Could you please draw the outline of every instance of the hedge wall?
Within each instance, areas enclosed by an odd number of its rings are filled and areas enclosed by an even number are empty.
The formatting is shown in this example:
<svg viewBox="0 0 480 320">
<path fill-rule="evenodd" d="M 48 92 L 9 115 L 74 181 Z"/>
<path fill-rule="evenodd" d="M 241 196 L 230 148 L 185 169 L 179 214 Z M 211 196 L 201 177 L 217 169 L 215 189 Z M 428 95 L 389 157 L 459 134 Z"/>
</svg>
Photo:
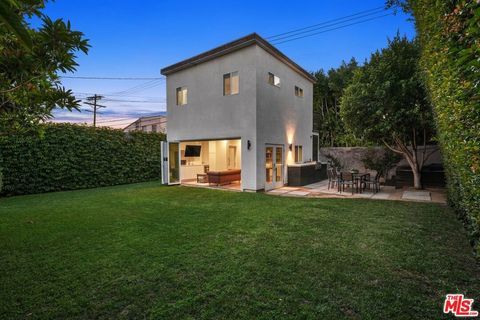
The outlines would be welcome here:
<svg viewBox="0 0 480 320">
<path fill-rule="evenodd" d="M 161 158 L 160 153 L 160 141 L 165 138 L 164 134 L 136 132 L 127 134 L 121 131 L 107 128 L 97 128 L 68 124 L 50 124 L 42 126 L 41 135 L 24 134 L 5 137 L 0 138 L 0 165 L 3 187 L 0 192 L 5 195 L 27 194 L 115 185 L 139 182 L 160 179 Z"/>
<path fill-rule="evenodd" d="M 459 214 L 469 232 L 472 244 L 477 253 L 480 253 L 480 62 L 480 1 L 474 0 L 451 1 L 409 0 L 408 5 L 414 16 L 418 35 L 422 48 L 421 65 L 424 71 L 425 79 L 436 117 L 439 140 L 447 173 L 449 193 L 449 201 Z"/>
</svg>

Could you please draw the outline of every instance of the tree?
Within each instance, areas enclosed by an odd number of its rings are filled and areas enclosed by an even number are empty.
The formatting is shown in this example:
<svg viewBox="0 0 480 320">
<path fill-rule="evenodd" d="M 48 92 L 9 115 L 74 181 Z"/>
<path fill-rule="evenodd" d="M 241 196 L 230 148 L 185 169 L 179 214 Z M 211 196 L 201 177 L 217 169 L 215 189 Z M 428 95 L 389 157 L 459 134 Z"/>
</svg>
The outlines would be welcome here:
<svg viewBox="0 0 480 320">
<path fill-rule="evenodd" d="M 16 14 L 16 10 L 20 10 L 21 8 L 19 1 L 15 0 L 5 0 L 0 3 L 0 20 L 4 26 L 4 27 L 9 29 L 27 49 L 31 49 L 32 45 L 32 40 L 29 33 L 27 28 L 24 25 L 22 20 L 20 16 Z"/>
<path fill-rule="evenodd" d="M 72 72 L 76 70 L 76 53 L 80 51 L 86 54 L 89 47 L 88 42 L 81 32 L 73 31 L 69 22 L 65 22 L 61 19 L 52 20 L 41 12 L 46 0 L 9 0 L 2 3 L 0 13 L 1 17 L 0 22 L 0 136 L 27 130 L 38 130 L 38 124 L 50 118 L 55 108 L 64 108 L 69 110 L 78 109 L 80 104 L 71 91 L 62 86 L 58 73 Z M 37 16 L 41 22 L 41 26 L 35 29 L 27 23 L 26 18 Z M 22 27 L 28 36 L 26 41 Z M 29 37 L 31 41 L 31 46 L 28 42 Z M 20 25 L 14 21 L 21 21 Z"/>
<path fill-rule="evenodd" d="M 321 146 L 346 146 L 359 143 L 360 141 L 354 137 L 346 129 L 340 117 L 339 102 L 345 88 L 349 83 L 353 76 L 353 71 L 358 68 L 358 64 L 353 57 L 348 63 L 342 61 L 341 65 L 337 68 L 332 68 L 326 74 L 322 69 L 313 74 L 317 80 L 314 86 L 314 108 L 315 128 L 319 133 L 319 138 Z"/>
<path fill-rule="evenodd" d="M 419 48 L 417 43 L 397 34 L 395 38 L 388 42 L 388 47 L 374 53 L 361 69 L 356 70 L 351 83 L 345 90 L 341 103 L 341 115 L 347 127 L 358 135 L 374 143 L 383 143 L 392 151 L 402 155 L 411 167 L 414 178 L 414 188 L 421 189 L 421 169 L 430 154 L 426 154 L 426 144 L 432 139 L 434 131 L 431 107 L 426 96 L 424 86 L 419 75 Z M 420 155 L 418 148 L 419 144 L 423 144 L 423 149 Z"/>
</svg>

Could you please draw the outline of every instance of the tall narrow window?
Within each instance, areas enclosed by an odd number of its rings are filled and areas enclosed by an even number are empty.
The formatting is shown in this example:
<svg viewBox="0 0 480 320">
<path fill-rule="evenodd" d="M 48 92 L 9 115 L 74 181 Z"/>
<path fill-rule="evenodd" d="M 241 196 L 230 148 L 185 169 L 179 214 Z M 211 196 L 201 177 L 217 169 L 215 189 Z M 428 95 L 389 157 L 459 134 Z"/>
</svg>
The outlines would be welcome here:
<svg viewBox="0 0 480 320">
<path fill-rule="evenodd" d="M 295 95 L 298 97 L 302 97 L 304 96 L 303 91 L 303 89 L 297 86 L 295 86 Z"/>
<path fill-rule="evenodd" d="M 280 78 L 272 73 L 269 72 L 268 75 L 268 83 L 275 86 L 280 87 Z"/>
<path fill-rule="evenodd" d="M 303 153 L 302 146 L 300 145 L 296 145 L 295 148 L 295 163 L 302 163 L 303 161 Z"/>
<path fill-rule="evenodd" d="M 231 72 L 233 73 L 224 74 L 223 77 L 223 94 L 224 96 L 229 95 L 234 95 L 239 93 L 239 77 L 238 72 Z"/>
<path fill-rule="evenodd" d="M 157 126 L 158 125 L 154 124 L 152 126 L 152 132 L 157 132 Z"/>
<path fill-rule="evenodd" d="M 186 87 L 180 87 L 176 89 L 176 103 L 178 106 L 185 105 L 187 104 L 187 100 L 188 92 Z"/>
</svg>

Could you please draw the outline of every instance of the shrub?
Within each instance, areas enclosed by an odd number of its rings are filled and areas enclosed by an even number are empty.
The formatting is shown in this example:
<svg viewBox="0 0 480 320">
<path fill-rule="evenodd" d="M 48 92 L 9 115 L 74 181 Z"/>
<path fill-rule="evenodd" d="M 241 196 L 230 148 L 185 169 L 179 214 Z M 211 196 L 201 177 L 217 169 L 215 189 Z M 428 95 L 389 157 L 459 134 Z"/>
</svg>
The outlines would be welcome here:
<svg viewBox="0 0 480 320">
<path fill-rule="evenodd" d="M 334 169 L 338 172 L 342 170 L 344 167 L 344 166 L 341 161 L 341 160 L 330 154 L 325 154 L 326 159 L 327 157 L 327 162 L 328 166 Z"/>
<path fill-rule="evenodd" d="M 3 189 L 0 193 L 6 195 L 40 193 L 45 192 L 89 188 L 154 180 L 160 178 L 161 159 L 160 154 L 160 141 L 166 137 L 162 134 L 155 133 L 133 132 L 127 134 L 120 130 L 105 128 L 97 128 L 68 124 L 46 124 L 43 129 L 41 136 L 33 134 L 21 134 L 8 136 L 0 138 L 0 165 L 3 169 Z"/>
<path fill-rule="evenodd" d="M 442 152 L 449 190 L 449 202 L 456 210 L 468 230 L 474 249 L 480 254 L 480 114 L 479 110 L 480 98 L 480 2 L 472 0 L 435 1 L 425 0 L 389 0 L 390 4 L 400 3 L 405 9 L 413 14 L 422 51 L 420 61 L 429 96 L 434 108 L 438 133 L 438 139 Z"/>
<path fill-rule="evenodd" d="M 396 166 L 402 157 L 399 155 L 387 149 L 381 156 L 373 149 L 369 149 L 366 153 L 361 160 L 364 165 L 366 169 L 375 170 L 378 174 L 386 180 L 389 171 Z"/>
</svg>

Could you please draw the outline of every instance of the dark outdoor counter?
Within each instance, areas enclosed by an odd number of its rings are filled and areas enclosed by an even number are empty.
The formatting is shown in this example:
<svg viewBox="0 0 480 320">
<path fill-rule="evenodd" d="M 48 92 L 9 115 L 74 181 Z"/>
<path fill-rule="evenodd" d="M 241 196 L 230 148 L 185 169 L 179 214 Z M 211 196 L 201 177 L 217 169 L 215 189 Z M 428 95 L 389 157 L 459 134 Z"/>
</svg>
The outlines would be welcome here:
<svg viewBox="0 0 480 320">
<path fill-rule="evenodd" d="M 321 181 L 327 178 L 326 170 L 327 166 L 325 163 L 313 162 L 308 163 L 296 164 L 288 165 L 288 186 L 302 186 Z"/>
</svg>

